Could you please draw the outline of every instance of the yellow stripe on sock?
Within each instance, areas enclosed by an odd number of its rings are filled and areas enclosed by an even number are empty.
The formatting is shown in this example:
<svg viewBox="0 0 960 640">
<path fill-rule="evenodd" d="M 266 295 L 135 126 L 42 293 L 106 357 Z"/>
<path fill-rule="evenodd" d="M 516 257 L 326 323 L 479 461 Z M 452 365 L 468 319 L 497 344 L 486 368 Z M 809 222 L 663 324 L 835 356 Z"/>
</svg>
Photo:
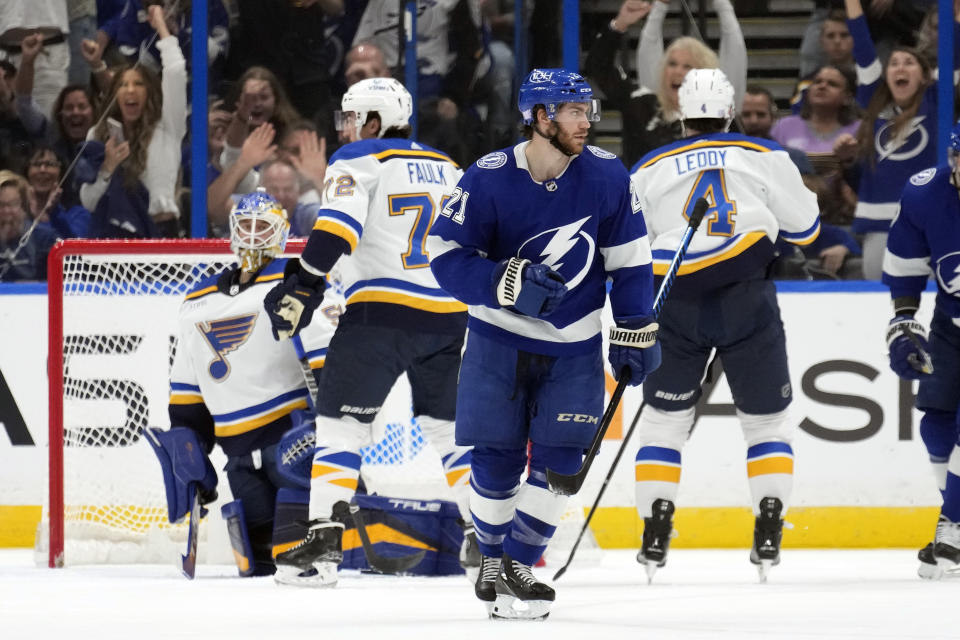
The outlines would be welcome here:
<svg viewBox="0 0 960 640">
<path fill-rule="evenodd" d="M 636 467 L 635 477 L 636 481 L 655 481 L 679 483 L 681 474 L 681 468 L 677 466 L 673 466 L 649 464 L 638 464 Z"/>
<path fill-rule="evenodd" d="M 772 457 L 759 460 L 751 461 L 747 463 L 747 469 L 748 477 L 752 478 L 759 475 L 774 474 L 793 474 L 793 459 L 790 457 Z"/>
</svg>

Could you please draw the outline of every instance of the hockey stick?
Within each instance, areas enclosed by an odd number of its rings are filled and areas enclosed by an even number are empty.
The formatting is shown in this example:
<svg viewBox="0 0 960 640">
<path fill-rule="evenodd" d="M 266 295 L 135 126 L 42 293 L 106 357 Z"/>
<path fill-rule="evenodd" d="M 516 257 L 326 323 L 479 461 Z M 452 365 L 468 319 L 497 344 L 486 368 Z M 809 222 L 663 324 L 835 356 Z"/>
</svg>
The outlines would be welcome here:
<svg viewBox="0 0 960 640">
<path fill-rule="evenodd" d="M 618 384 L 613 392 L 596 433 L 587 451 L 581 468 L 573 474 L 562 474 L 546 469 L 547 483 L 550 490 L 561 495 L 572 495 L 578 492 L 582 485 L 611 422 L 629 380 L 628 367 L 623 367 L 620 372 Z M 695 204 L 679 246 L 663 279 L 653 306 L 654 321 L 659 318 L 663 305 L 676 277 L 678 271 L 693 235 L 696 231 L 708 207 L 707 201 L 700 197 Z"/>
<path fill-rule="evenodd" d="M 199 494 L 196 484 L 193 482 L 188 490 L 192 493 L 188 532 L 186 555 L 181 556 L 181 569 L 185 577 L 191 580 L 195 578 L 195 573 L 198 549 L 198 543 L 199 527 L 201 515 L 201 508 Z"/>
<path fill-rule="evenodd" d="M 368 563 L 372 569 L 380 573 L 389 574 L 396 574 L 410 569 L 420 563 L 425 555 L 426 550 L 422 550 L 410 555 L 397 557 L 385 557 L 376 552 L 366 530 L 365 524 L 358 505 L 351 503 L 349 509 L 358 533 Z"/>
</svg>

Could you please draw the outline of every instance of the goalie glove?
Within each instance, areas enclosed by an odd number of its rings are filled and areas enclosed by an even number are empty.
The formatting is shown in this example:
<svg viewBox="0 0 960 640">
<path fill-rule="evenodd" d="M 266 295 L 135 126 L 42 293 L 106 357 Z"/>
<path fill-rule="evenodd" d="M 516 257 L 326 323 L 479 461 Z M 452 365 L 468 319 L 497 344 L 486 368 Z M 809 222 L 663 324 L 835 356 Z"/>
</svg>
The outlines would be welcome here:
<svg viewBox="0 0 960 640">
<path fill-rule="evenodd" d="M 217 499 L 217 475 L 195 431 L 185 427 L 175 427 L 166 432 L 153 427 L 145 430 L 145 434 L 157 457 L 162 469 L 168 506 L 168 518 L 171 523 L 176 523 L 183 519 L 191 507 L 191 496 L 190 485 L 196 484 L 200 505 L 209 504 Z M 207 509 L 201 509 L 200 517 L 205 517 Z"/>
<path fill-rule="evenodd" d="M 924 326 L 909 315 L 898 315 L 891 320 L 888 326 L 886 337 L 889 354 L 890 367 L 899 377 L 909 380 L 919 379 L 923 374 L 929 374 L 933 372 L 933 366 L 929 354 L 929 348 L 927 338 L 927 332 Z"/>
<path fill-rule="evenodd" d="M 546 316 L 554 312 L 567 292 L 564 278 L 558 273 L 545 265 L 514 257 L 500 262 L 493 272 L 494 292 L 498 304 L 503 307 L 510 307 L 525 315 L 538 318 Z"/>
<path fill-rule="evenodd" d="M 646 377 L 661 365 L 661 349 L 657 339 L 658 324 L 643 316 L 619 320 L 616 327 L 611 327 L 608 357 L 615 378 L 619 382 L 621 370 L 627 366 L 628 385 L 633 386 L 640 385 Z"/>
<path fill-rule="evenodd" d="M 264 298 L 264 307 L 272 325 L 273 336 L 277 340 L 292 338 L 311 322 L 313 313 L 321 304 L 325 287 L 325 279 L 321 276 L 315 276 L 298 268 L 298 261 L 292 260 L 288 262 L 284 281 L 269 291 Z"/>
</svg>

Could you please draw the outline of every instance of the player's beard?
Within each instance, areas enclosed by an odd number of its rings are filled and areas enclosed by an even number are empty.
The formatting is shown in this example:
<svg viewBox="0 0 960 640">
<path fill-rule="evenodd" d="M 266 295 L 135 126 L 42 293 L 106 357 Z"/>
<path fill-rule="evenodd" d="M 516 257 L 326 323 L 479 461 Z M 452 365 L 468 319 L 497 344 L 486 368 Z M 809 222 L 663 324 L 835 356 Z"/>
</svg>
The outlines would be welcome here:
<svg viewBox="0 0 960 640">
<path fill-rule="evenodd" d="M 584 142 L 580 142 L 575 138 L 576 132 L 565 132 L 561 126 L 555 122 L 551 122 L 551 126 L 552 130 L 548 130 L 549 135 L 543 135 L 549 140 L 551 144 L 565 155 L 570 156 L 577 155 L 583 151 Z"/>
</svg>

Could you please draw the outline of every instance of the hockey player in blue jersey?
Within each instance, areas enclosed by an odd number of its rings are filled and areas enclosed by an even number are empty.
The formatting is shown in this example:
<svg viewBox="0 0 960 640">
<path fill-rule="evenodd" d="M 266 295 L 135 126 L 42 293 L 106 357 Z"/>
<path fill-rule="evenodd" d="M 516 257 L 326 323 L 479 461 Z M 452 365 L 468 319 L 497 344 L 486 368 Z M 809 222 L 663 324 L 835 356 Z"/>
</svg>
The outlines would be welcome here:
<svg viewBox="0 0 960 640">
<path fill-rule="evenodd" d="M 324 276 L 337 264 L 345 290 L 346 306 L 328 351 L 318 390 L 316 438 L 309 505 L 310 529 L 304 543 L 277 556 L 277 582 L 309 586 L 335 586 L 342 553 L 343 515 L 358 486 L 361 458 L 359 450 L 371 442 L 371 425 L 398 377 L 406 373 L 412 390 L 413 411 L 429 443 L 438 451 L 447 480 L 466 525 L 460 562 L 468 569 L 480 565 L 467 504 L 470 450 L 454 443 L 457 377 L 466 321 L 466 307 L 440 288 L 430 270 L 426 242 L 427 232 L 462 173 L 447 155 L 409 139 L 412 98 L 403 85 L 391 78 L 372 78 L 353 84 L 345 94 L 337 120 L 351 140 L 331 157 L 325 178 L 322 207 L 298 265 L 293 263 L 284 280 L 263 300 L 278 340 L 297 333 L 311 322 L 314 307 L 324 298 Z"/>
<path fill-rule="evenodd" d="M 273 540 L 278 528 L 294 525 L 275 516 L 278 502 L 284 502 L 280 490 L 298 487 L 279 472 L 277 447 L 282 435 L 294 426 L 295 412 L 307 409 L 308 390 L 299 357 L 308 357 L 315 372 L 321 370 L 323 353 L 333 333 L 338 301 L 332 295 L 320 321 L 301 336 L 302 344 L 276 343 L 262 309 L 264 296 L 282 276 L 287 260 L 280 257 L 286 245 L 289 224 L 286 213 L 274 198 L 260 191 L 243 196 L 230 212 L 231 245 L 239 264 L 198 282 L 186 295 L 178 317 L 178 341 L 170 378 L 169 431 L 149 430 L 147 435 L 163 467 L 171 523 L 180 519 L 188 509 L 187 484 L 198 483 L 202 503 L 214 498 L 217 477 L 207 457 L 216 442 L 227 456 L 226 474 L 234 500 L 223 508 L 242 575 L 268 575 L 274 573 Z"/>
<path fill-rule="evenodd" d="M 899 211 L 890 228 L 883 264 L 882 281 L 890 287 L 895 317 L 890 321 L 886 335 L 891 367 L 901 378 L 920 381 L 915 405 L 923 414 L 920 425 L 920 435 L 928 451 L 943 501 L 934 541 L 920 552 L 920 577 L 935 579 L 960 564 L 960 415 L 960 253 L 960 125 L 959 121 L 951 133 L 948 164 L 924 170 L 912 176 L 903 190 Z M 932 270 L 937 285 L 936 302 L 929 331 L 913 318 Z"/>
<path fill-rule="evenodd" d="M 635 463 L 637 508 L 645 523 L 638 560 L 645 566 L 649 579 L 666 562 L 681 471 L 681 452 L 693 426 L 704 373 L 714 352 L 722 361 L 747 446 L 746 463 L 755 522 L 751 561 L 759 567 L 761 581 L 779 560 L 783 515 L 787 509 L 792 486 L 793 452 L 790 444 L 793 430 L 787 409 L 792 399 L 785 340 L 774 284 L 767 276 L 778 234 L 791 243 L 802 245 L 815 241 L 820 229 L 816 196 L 804 186 L 799 173 L 787 154 L 773 141 L 726 132 L 734 115 L 734 89 L 718 69 L 689 70 L 678 92 L 685 139 L 649 152 L 633 169 L 632 179 L 647 219 L 655 274 L 663 277 L 678 245 L 694 202 L 702 196 L 710 203 L 699 233 L 693 237 L 661 317 L 663 364 L 643 385 L 644 407 L 638 431 L 639 448 Z"/>
<path fill-rule="evenodd" d="M 554 589 L 536 579 L 531 570 L 544 551 L 564 512 L 566 498 L 547 490 L 545 469 L 571 474 L 578 469 L 603 412 L 604 380 L 600 334 L 607 279 L 611 279 L 610 301 L 618 327 L 635 339 L 632 346 L 612 345 L 609 357 L 614 373 L 629 365 L 630 384 L 637 385 L 660 361 L 652 310 L 652 275 L 645 223 L 622 164 L 615 155 L 585 143 L 591 123 L 600 117 L 591 87 L 579 74 L 557 69 L 534 69 L 519 90 L 519 104 L 529 141 L 484 156 L 466 171 L 430 232 L 431 267 L 441 286 L 469 306 L 468 336 L 458 385 L 456 434 L 458 444 L 474 446 L 469 499 L 483 561 L 474 591 L 494 618 L 544 618 L 555 597 Z M 520 478 L 529 460 L 529 473 L 523 485 Z"/>
</svg>

